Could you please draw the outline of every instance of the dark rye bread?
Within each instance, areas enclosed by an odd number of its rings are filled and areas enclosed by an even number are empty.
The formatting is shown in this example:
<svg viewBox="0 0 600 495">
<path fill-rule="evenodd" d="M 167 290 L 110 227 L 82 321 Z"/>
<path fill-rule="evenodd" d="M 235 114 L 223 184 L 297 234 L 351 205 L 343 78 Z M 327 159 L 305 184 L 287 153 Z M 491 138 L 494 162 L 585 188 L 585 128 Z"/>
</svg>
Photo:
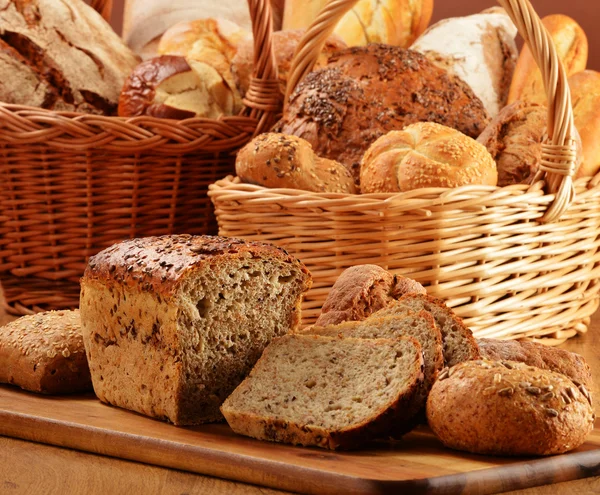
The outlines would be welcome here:
<svg viewBox="0 0 600 495">
<path fill-rule="evenodd" d="M 250 374 L 224 403 L 221 409 L 233 432 L 259 439 L 332 449 L 345 449 L 354 448 L 386 434 L 396 424 L 406 419 L 407 408 L 420 388 L 423 380 L 423 360 L 421 348 L 417 341 L 409 337 L 398 339 L 347 339 L 306 335 L 289 335 L 273 340 Z"/>
<path fill-rule="evenodd" d="M 15 385 L 32 392 L 48 394 L 67 394 L 92 390 L 92 384 L 83 341 L 80 320 L 79 310 L 62 310 L 60 311 L 50 311 L 21 317 L 0 328 L 0 383 L 7 383 Z"/>
<path fill-rule="evenodd" d="M 475 139 L 488 124 L 489 119 L 483 104 L 464 81 L 433 64 L 423 54 L 393 46 L 373 43 L 366 46 L 348 48 L 332 55 L 324 68 L 309 73 L 292 94 L 281 118 L 273 131 L 299 136 L 311 143 L 316 155 L 338 161 L 349 168 L 358 184 L 361 158 L 367 149 L 376 139 L 392 130 L 400 130 L 410 124 L 422 121 L 439 123 L 458 130 Z"/>
<path fill-rule="evenodd" d="M 81 281 L 81 313 L 85 344 L 96 394 L 102 401 L 179 424 L 193 424 L 221 420 L 220 405 L 248 373 L 272 338 L 293 330 L 299 325 L 302 294 L 311 286 L 311 277 L 304 265 L 281 249 L 268 244 L 220 237 L 178 235 L 129 240 L 115 245 L 92 257 Z"/>
<path fill-rule="evenodd" d="M 392 339 L 406 336 L 415 338 L 421 346 L 424 354 L 424 380 L 422 390 L 415 400 L 415 413 L 424 407 L 428 393 L 436 379 L 439 371 L 443 368 L 444 364 L 442 340 L 440 331 L 431 314 L 426 311 L 415 312 L 407 310 L 393 315 L 379 318 L 375 315 L 361 321 L 353 321 L 322 327 L 316 325 L 306 329 L 301 333 L 325 336 L 340 336 L 344 338 L 365 338 L 370 339 L 383 338 Z"/>
<path fill-rule="evenodd" d="M 559 454 L 576 448 L 583 443 L 594 427 L 594 413 L 589 391 L 582 385 L 578 387 L 564 375 L 513 361 L 502 361 L 477 360 L 462 363 L 442 372 L 431 390 L 427 404 L 427 416 L 430 427 L 443 444 L 450 448 L 482 454 L 503 455 L 546 455 Z"/>
<path fill-rule="evenodd" d="M 424 309 L 431 314 L 439 327 L 442 337 L 444 358 L 446 366 L 453 366 L 461 362 L 479 358 L 480 354 L 478 345 L 470 330 L 456 314 L 442 301 L 429 295 L 415 294 L 407 294 L 392 302 L 385 308 L 374 314 L 376 318 L 405 312 L 407 310 L 418 312 Z"/>
<path fill-rule="evenodd" d="M 0 95 L 1 102 L 39 107 L 59 111 L 76 111 L 98 114 L 115 114 L 119 95 L 125 79 L 139 61 L 135 55 L 96 11 L 81 0 L 29 0 L 25 1 L 0 1 Z"/>
<path fill-rule="evenodd" d="M 412 279 L 393 274 L 377 265 L 366 264 L 349 267 L 336 280 L 325 301 L 315 325 L 322 326 L 333 325 L 348 321 L 360 321 L 386 306 L 406 293 L 413 293 L 426 294 L 424 287 L 418 282 Z"/>
<path fill-rule="evenodd" d="M 531 366 L 564 374 L 568 377 L 577 385 L 583 384 L 589 390 L 593 390 L 593 382 L 591 370 L 584 358 L 578 354 L 561 349 L 527 341 L 487 339 L 483 338 L 477 340 L 482 358 L 498 361 L 508 360 L 521 362 Z"/>
</svg>

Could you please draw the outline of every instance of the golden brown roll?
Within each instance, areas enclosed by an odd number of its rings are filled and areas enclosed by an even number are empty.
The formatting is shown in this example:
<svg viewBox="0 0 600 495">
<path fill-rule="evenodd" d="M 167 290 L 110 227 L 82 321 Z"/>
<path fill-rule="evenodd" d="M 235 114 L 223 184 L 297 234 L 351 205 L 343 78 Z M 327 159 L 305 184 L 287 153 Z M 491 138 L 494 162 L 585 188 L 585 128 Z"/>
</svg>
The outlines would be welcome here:
<svg viewBox="0 0 600 495">
<path fill-rule="evenodd" d="M 287 83 L 288 75 L 295 50 L 305 31 L 300 29 L 299 30 L 281 31 L 274 32 L 272 37 L 273 43 L 273 49 L 277 65 L 281 95 L 285 94 L 285 90 Z M 238 88 L 242 96 L 247 92 L 254 67 L 254 44 L 252 39 L 245 39 L 239 43 L 236 55 L 232 58 L 232 71 Z M 334 35 L 327 39 L 315 64 L 314 70 L 321 68 L 326 64 L 330 55 L 346 48 L 346 44 L 338 36 Z"/>
<path fill-rule="evenodd" d="M 482 103 L 469 86 L 459 78 L 436 66 L 420 53 L 388 45 L 372 44 L 365 47 L 349 48 L 331 56 L 326 67 L 308 74 L 292 94 L 280 122 L 274 127 L 274 131 L 299 136 L 309 141 L 318 155 L 338 161 L 350 169 L 358 184 L 360 173 L 360 162 L 365 151 L 376 139 L 392 130 L 399 130 L 412 123 L 423 121 L 437 122 L 456 129 L 472 137 L 478 136 L 490 121 Z"/>
<path fill-rule="evenodd" d="M 519 362 L 478 360 L 465 362 L 441 372 L 430 393 L 427 404 L 427 419 L 432 430 L 447 447 L 482 454 L 509 455 L 549 455 L 567 452 L 580 446 L 594 427 L 594 413 L 589 391 L 582 385 L 578 386 L 562 374 L 529 366 Z"/>
<path fill-rule="evenodd" d="M 408 48 L 415 39 L 427 28 L 433 12 L 433 0 L 383 0 L 375 2 L 371 0 L 359 0 L 351 10 L 342 17 L 336 26 L 334 32 L 342 38 L 348 46 L 365 45 L 369 43 L 383 43 Z M 283 22 L 283 30 L 289 29 L 308 28 L 329 0 L 286 0 Z"/>
<path fill-rule="evenodd" d="M 375 141 L 365 154 L 361 164 L 361 188 L 363 193 L 388 192 L 399 192 L 428 187 L 455 187 L 473 184 L 496 185 L 497 179 L 496 164 L 485 148 L 480 143 L 456 130 L 434 123 L 423 122 L 410 125 L 400 131 L 392 131 Z"/>
<path fill-rule="evenodd" d="M 319 157 L 314 153 L 310 144 L 301 138 L 274 133 L 265 133 L 258 136 L 239 151 L 236 160 L 236 172 L 241 181 L 272 188 L 289 188 L 320 192 L 357 193 L 354 182 L 350 174 L 343 165 L 334 161 Z"/>
<path fill-rule="evenodd" d="M 557 14 L 544 17 L 542 21 L 555 45 L 559 57 L 562 62 L 568 76 L 584 70 L 587 64 L 588 56 L 588 42 L 585 32 L 576 21 L 565 15 Z M 508 99 L 509 104 L 519 100 L 534 103 L 543 104 L 547 102 L 547 98 L 540 70 L 533 57 L 529 48 L 524 46 L 519 56 L 510 89 Z"/>
<path fill-rule="evenodd" d="M 581 137 L 583 161 L 575 177 L 594 176 L 600 169 L 600 73 L 590 70 L 586 70 L 573 75 L 569 79 L 569 84 L 571 91 L 575 125 Z"/>
</svg>

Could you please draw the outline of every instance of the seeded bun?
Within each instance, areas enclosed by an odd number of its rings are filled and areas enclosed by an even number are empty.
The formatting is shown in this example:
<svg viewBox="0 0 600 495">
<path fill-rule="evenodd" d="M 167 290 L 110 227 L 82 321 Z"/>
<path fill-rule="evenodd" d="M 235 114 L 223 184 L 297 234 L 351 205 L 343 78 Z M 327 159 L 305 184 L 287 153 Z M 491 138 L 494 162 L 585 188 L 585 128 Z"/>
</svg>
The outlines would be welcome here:
<svg viewBox="0 0 600 495">
<path fill-rule="evenodd" d="M 50 311 L 22 317 L 0 328 L 0 383 L 14 384 L 28 391 L 47 394 L 64 394 L 92 390 L 92 384 L 83 341 L 79 310 Z"/>
<path fill-rule="evenodd" d="M 391 131 L 374 142 L 365 153 L 361 165 L 361 189 L 363 193 L 392 192 L 401 192 L 430 187 L 456 187 L 466 185 L 479 184 L 496 186 L 498 177 L 494 160 L 483 145 L 458 131 L 445 126 L 429 122 L 421 122 L 408 126 L 400 131 Z"/>
<path fill-rule="evenodd" d="M 427 404 L 427 419 L 432 430 L 447 447 L 481 454 L 504 455 L 548 455 L 564 453 L 580 446 L 594 427 L 594 414 L 591 397 L 585 386 L 576 384 L 564 375 L 530 366 L 519 362 L 478 360 L 461 363 L 449 369 L 442 370 L 430 393 Z"/>
</svg>

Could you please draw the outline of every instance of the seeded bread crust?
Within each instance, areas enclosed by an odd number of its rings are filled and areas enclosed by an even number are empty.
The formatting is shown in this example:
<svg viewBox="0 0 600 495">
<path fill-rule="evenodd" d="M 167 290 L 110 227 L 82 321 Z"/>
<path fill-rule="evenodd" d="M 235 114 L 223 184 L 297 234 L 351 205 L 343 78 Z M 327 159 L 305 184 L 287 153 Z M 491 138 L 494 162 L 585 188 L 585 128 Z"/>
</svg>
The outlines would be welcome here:
<svg viewBox="0 0 600 495">
<path fill-rule="evenodd" d="M 497 361 L 507 360 L 520 362 L 543 369 L 549 370 L 566 375 L 577 385 L 583 384 L 589 390 L 593 390 L 593 380 L 591 370 L 584 358 L 578 354 L 561 349 L 527 341 L 487 339 L 477 339 L 482 358 Z"/>
<path fill-rule="evenodd" d="M 46 394 L 67 394 L 93 390 L 82 336 L 79 310 L 47 311 L 46 312 L 24 316 L 0 328 L 0 383 L 9 383 L 29 391 Z"/>
<path fill-rule="evenodd" d="M 407 409 L 422 386 L 423 376 L 423 357 L 421 347 L 417 341 L 410 337 L 395 339 L 347 339 L 308 335 L 287 335 L 280 338 L 276 338 L 266 350 L 250 374 L 224 403 L 221 409 L 230 427 L 236 433 L 263 440 L 332 449 L 347 449 L 356 448 L 384 435 L 392 429 L 397 422 L 404 421 Z M 331 345 L 338 349 L 342 346 L 347 346 L 346 355 L 350 355 L 353 349 L 359 346 L 388 346 L 401 353 L 410 353 L 410 365 L 398 371 L 406 375 L 408 384 L 397 396 L 393 397 L 382 407 L 357 423 L 351 423 L 328 429 L 317 424 L 320 418 L 310 421 L 300 421 L 292 419 L 284 408 L 275 410 L 267 415 L 257 414 L 250 405 L 241 402 L 258 395 L 261 385 L 270 384 L 274 377 L 268 371 L 268 367 L 282 347 L 288 346 L 294 341 L 301 344 L 306 348 L 303 352 L 310 356 L 316 346 Z M 303 384 L 299 382 L 294 389 L 294 394 L 302 394 Z M 269 402 L 284 401 L 284 397 L 269 397 Z M 366 368 L 374 363 L 363 362 Z"/>
<path fill-rule="evenodd" d="M 407 293 L 427 294 L 425 290 L 420 283 L 408 278 L 392 274 L 386 270 L 376 265 L 366 264 L 351 267 L 345 270 L 336 280 L 325 301 L 320 315 L 315 324 L 319 326 L 335 325 L 347 321 L 361 321 L 388 305 L 389 303 Z"/>
<path fill-rule="evenodd" d="M 446 366 L 453 366 L 461 362 L 480 358 L 480 351 L 476 340 L 471 331 L 463 322 L 442 300 L 428 295 L 416 294 L 405 294 L 396 301 L 391 302 L 388 306 L 373 315 L 379 318 L 408 310 L 417 311 L 425 310 L 431 313 L 439 327 L 442 335 L 444 359 Z"/>
<path fill-rule="evenodd" d="M 302 294 L 311 286 L 311 277 L 305 266 L 282 249 L 268 244 L 221 237 L 178 235 L 128 240 L 110 247 L 90 259 L 81 282 L 81 311 L 84 339 L 96 395 L 102 401 L 178 424 L 194 424 L 223 420 L 219 408 L 223 401 L 248 373 L 272 338 L 294 329 L 299 325 Z"/>
<path fill-rule="evenodd" d="M 478 360 L 463 363 L 442 372 L 431 390 L 427 404 L 427 417 L 431 429 L 447 447 L 481 454 L 504 455 L 546 455 L 559 454 L 576 448 L 582 444 L 594 426 L 594 413 L 589 392 L 582 384 L 578 387 L 564 375 L 513 361 L 498 361 Z"/>
</svg>

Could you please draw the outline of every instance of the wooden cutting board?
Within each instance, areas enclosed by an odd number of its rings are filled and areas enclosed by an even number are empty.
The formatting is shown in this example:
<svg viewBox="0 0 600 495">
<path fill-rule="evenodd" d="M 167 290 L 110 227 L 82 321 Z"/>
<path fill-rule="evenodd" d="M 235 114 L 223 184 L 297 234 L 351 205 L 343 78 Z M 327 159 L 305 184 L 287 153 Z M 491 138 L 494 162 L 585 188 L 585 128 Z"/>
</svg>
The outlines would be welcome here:
<svg viewBox="0 0 600 495">
<path fill-rule="evenodd" d="M 9 386 L 0 386 L 0 435 L 8 436 L 213 476 L 297 492 L 326 494 L 395 493 L 487 494 L 600 475 L 600 429 L 594 430 L 587 443 L 572 453 L 546 458 L 502 458 L 467 454 L 445 449 L 425 426 L 410 434 L 394 445 L 381 443 L 369 449 L 355 452 L 334 452 L 262 442 L 236 435 L 224 423 L 197 427 L 177 427 L 100 403 L 92 394 L 67 397 L 47 397 L 31 394 Z"/>
</svg>

